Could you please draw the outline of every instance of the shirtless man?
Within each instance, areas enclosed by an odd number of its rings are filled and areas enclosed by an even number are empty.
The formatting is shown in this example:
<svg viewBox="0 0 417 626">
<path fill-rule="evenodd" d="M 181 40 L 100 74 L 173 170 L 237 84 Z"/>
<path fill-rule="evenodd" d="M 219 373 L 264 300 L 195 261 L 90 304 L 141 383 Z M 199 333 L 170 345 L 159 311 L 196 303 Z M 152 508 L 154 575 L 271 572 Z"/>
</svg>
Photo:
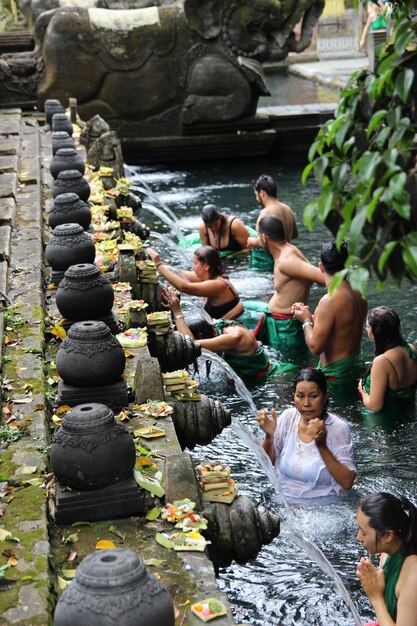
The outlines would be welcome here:
<svg viewBox="0 0 417 626">
<path fill-rule="evenodd" d="M 312 266 L 298 248 L 292 244 L 286 241 L 283 220 L 271 215 L 266 215 L 259 221 L 258 228 L 262 245 L 271 255 L 274 261 L 274 283 L 275 291 L 254 332 L 255 336 L 263 342 L 273 346 L 285 352 L 285 356 L 301 356 L 300 352 L 305 353 L 305 346 L 303 329 L 299 321 L 293 317 L 292 305 L 301 299 L 307 301 L 312 283 L 325 284 L 325 277 L 318 267 Z"/>
<path fill-rule="evenodd" d="M 303 301 L 295 303 L 292 308 L 295 317 L 302 323 L 306 342 L 311 352 L 320 356 L 320 362 L 318 368 L 323 370 L 331 383 L 332 391 L 356 389 L 361 374 L 363 370 L 363 362 L 360 349 L 362 334 L 362 330 L 367 311 L 367 303 L 362 297 L 359 291 L 353 289 L 345 278 L 330 296 L 329 287 L 335 274 L 344 268 L 348 254 L 347 245 L 343 242 L 339 251 L 334 241 L 322 245 L 320 269 L 323 273 L 328 292 L 319 302 L 313 316 Z"/>
<path fill-rule="evenodd" d="M 257 218 L 256 227 L 257 233 L 260 220 L 267 215 L 271 215 L 282 220 L 284 227 L 285 238 L 287 242 L 290 242 L 298 236 L 298 230 L 294 214 L 290 207 L 277 199 L 277 187 L 272 177 L 262 173 L 257 179 L 253 181 L 253 188 L 256 200 L 261 204 L 262 208 Z M 254 268 L 269 271 L 273 271 L 273 260 L 262 244 L 261 237 L 249 237 L 246 246 L 251 249 L 251 264 Z"/>
</svg>

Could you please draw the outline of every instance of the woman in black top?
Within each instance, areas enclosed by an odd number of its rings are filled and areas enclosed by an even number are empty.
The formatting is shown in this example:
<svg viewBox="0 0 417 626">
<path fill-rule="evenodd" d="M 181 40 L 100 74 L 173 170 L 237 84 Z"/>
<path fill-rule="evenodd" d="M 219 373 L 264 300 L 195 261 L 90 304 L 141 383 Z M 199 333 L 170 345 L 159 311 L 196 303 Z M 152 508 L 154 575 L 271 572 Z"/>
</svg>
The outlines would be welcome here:
<svg viewBox="0 0 417 626">
<path fill-rule="evenodd" d="M 204 246 L 211 246 L 220 252 L 227 252 L 234 253 L 246 251 L 246 246 L 249 233 L 247 229 L 241 220 L 233 216 L 227 216 L 222 213 L 212 203 L 204 206 L 201 213 L 202 223 L 199 228 L 199 234 L 201 242 Z"/>
<path fill-rule="evenodd" d="M 192 271 L 175 270 L 161 261 L 159 254 L 151 248 L 147 249 L 148 254 L 155 263 L 161 275 L 165 278 L 178 290 L 185 293 L 206 298 L 204 309 L 213 319 L 234 319 L 243 313 L 244 307 L 237 291 L 230 281 L 228 277 L 223 275 L 219 252 L 210 246 L 202 246 L 194 252 Z"/>
</svg>

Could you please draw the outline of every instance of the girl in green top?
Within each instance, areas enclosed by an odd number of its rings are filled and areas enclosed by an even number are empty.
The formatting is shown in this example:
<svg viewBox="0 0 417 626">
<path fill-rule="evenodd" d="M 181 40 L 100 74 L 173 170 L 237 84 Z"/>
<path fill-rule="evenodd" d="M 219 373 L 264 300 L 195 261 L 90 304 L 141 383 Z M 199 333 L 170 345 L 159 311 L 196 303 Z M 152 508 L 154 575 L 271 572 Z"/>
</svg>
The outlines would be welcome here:
<svg viewBox="0 0 417 626">
<path fill-rule="evenodd" d="M 357 513 L 358 534 L 357 539 L 370 554 L 381 553 L 380 566 L 377 570 L 369 559 L 361 558 L 357 567 L 357 575 L 375 611 L 378 626 L 417 626 L 417 508 L 405 497 L 398 498 L 388 493 L 380 492 L 366 496 L 360 501 Z"/>
<path fill-rule="evenodd" d="M 413 344 L 405 342 L 401 334 L 399 317 L 394 310 L 384 306 L 380 306 L 369 311 L 366 326 L 368 336 L 375 344 L 375 357 L 371 366 L 364 374 L 358 385 L 358 391 L 366 408 L 371 411 L 376 412 L 381 411 L 386 403 L 390 400 L 403 400 L 414 398 L 417 387 L 417 351 Z"/>
</svg>

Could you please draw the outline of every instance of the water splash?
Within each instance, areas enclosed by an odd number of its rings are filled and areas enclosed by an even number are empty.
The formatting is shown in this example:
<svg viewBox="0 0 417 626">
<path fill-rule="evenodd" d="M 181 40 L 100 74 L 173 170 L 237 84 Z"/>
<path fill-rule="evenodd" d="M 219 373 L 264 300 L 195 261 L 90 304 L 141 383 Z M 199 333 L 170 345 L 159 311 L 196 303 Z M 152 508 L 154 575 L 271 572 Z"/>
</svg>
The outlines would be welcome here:
<svg viewBox="0 0 417 626">
<path fill-rule="evenodd" d="M 173 219 L 161 208 L 155 207 L 154 205 L 146 203 L 142 203 L 141 211 L 146 210 L 158 217 L 162 221 L 169 226 L 169 227 L 174 233 L 179 242 L 184 241 L 184 236 L 179 226 L 177 218 Z"/>
<path fill-rule="evenodd" d="M 256 416 L 257 410 L 253 400 L 252 396 L 240 377 L 236 373 L 230 365 L 221 357 L 217 354 L 210 351 L 202 347 L 201 357 L 207 361 L 211 361 L 214 362 L 234 381 L 236 390 L 240 397 L 247 402 L 253 414 Z"/>
<path fill-rule="evenodd" d="M 186 299 L 181 299 L 181 304 L 185 304 L 189 306 L 195 310 L 198 314 L 200 316 L 211 325 L 213 325 L 214 321 L 212 317 L 208 314 L 204 308 L 204 305 L 201 299 L 194 302 L 190 300 Z"/>
<path fill-rule="evenodd" d="M 174 221 L 179 220 L 172 210 L 168 207 L 166 203 L 161 200 L 156 194 L 154 194 L 149 186 L 145 181 L 141 180 L 140 183 L 143 187 L 136 186 L 132 186 L 132 190 L 134 190 L 142 192 L 154 202 L 158 203 L 171 218 Z"/>
<path fill-rule="evenodd" d="M 352 614 L 356 626 L 362 626 L 362 621 L 357 609 L 339 575 L 323 553 L 313 542 L 308 539 L 299 531 L 293 528 L 288 529 L 285 524 L 281 524 L 280 535 L 297 545 L 314 561 L 319 565 L 323 572 L 329 576 L 333 581 L 338 592 L 345 602 Z"/>
<path fill-rule="evenodd" d="M 178 246 L 168 235 L 159 233 L 155 231 L 151 231 L 150 234 L 153 238 L 158 240 L 162 242 L 166 246 L 170 248 L 180 255 L 188 264 L 191 262 L 191 258 L 189 254 L 188 254 L 186 250 Z"/>
</svg>

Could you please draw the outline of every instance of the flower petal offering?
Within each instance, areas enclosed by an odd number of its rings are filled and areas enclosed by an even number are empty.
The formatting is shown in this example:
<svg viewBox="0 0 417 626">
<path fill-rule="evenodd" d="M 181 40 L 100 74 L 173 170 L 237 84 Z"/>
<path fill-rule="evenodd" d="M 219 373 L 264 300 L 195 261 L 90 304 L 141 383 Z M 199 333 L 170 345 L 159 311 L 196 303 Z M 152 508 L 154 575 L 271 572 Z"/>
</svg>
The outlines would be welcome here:
<svg viewBox="0 0 417 626">
<path fill-rule="evenodd" d="M 116 338 L 124 348 L 136 348 L 146 346 L 148 337 L 146 328 L 130 328 L 124 332 L 116 335 Z"/>
<path fill-rule="evenodd" d="M 191 611 L 200 618 L 203 622 L 207 622 L 218 617 L 223 616 L 227 614 L 227 610 L 225 606 L 221 601 L 214 598 L 210 598 L 197 602 L 191 605 Z"/>
<path fill-rule="evenodd" d="M 148 400 L 148 402 L 138 406 L 138 410 L 142 413 L 147 416 L 159 418 L 166 417 L 172 414 L 174 409 L 170 405 L 163 401 Z"/>
</svg>

